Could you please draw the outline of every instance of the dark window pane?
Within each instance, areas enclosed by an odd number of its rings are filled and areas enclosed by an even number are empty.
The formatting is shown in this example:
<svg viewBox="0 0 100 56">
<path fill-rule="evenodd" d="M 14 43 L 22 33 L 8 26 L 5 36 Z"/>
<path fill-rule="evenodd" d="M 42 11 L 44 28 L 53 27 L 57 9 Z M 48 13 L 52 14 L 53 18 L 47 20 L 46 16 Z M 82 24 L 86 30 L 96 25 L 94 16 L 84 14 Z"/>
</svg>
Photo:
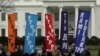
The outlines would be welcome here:
<svg viewBox="0 0 100 56">
<path fill-rule="evenodd" d="M 1 29 L 1 36 L 5 36 L 5 29 Z"/>
<path fill-rule="evenodd" d="M 59 21 L 59 14 L 57 13 L 55 13 L 55 21 Z"/>
<path fill-rule="evenodd" d="M 37 36 L 41 36 L 41 29 L 37 29 Z"/>
<path fill-rule="evenodd" d="M 5 18 L 6 14 L 4 13 L 2 13 L 2 21 L 5 21 L 6 16 Z"/>
<path fill-rule="evenodd" d="M 41 21 L 41 13 L 38 13 L 38 21 Z"/>
<path fill-rule="evenodd" d="M 56 38 L 57 37 L 59 37 L 59 29 L 55 29 Z"/>
</svg>

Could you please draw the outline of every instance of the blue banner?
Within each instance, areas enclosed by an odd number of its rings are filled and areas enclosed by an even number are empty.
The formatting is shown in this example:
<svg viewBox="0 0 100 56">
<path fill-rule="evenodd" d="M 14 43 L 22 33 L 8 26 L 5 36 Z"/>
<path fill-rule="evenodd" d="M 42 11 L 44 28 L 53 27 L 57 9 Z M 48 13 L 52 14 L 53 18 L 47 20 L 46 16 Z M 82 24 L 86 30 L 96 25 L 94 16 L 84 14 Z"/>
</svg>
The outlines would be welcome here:
<svg viewBox="0 0 100 56">
<path fill-rule="evenodd" d="M 90 17 L 90 12 L 88 11 L 84 11 L 80 10 L 79 13 L 77 27 L 76 35 L 75 42 L 75 51 L 76 53 L 80 53 L 84 52 L 85 47 L 86 39 L 88 32 L 88 25 Z"/>
<path fill-rule="evenodd" d="M 24 53 L 28 53 L 29 54 L 34 53 L 35 49 L 35 40 L 36 34 L 37 20 L 38 19 L 37 15 L 26 13 L 26 23 L 25 36 L 25 41 L 24 45 L 25 43 L 24 48 Z"/>
<path fill-rule="evenodd" d="M 63 11 L 61 15 L 61 27 L 60 31 L 61 29 L 60 36 L 60 49 L 61 53 L 66 53 L 68 50 L 68 12 L 64 11 Z"/>
</svg>

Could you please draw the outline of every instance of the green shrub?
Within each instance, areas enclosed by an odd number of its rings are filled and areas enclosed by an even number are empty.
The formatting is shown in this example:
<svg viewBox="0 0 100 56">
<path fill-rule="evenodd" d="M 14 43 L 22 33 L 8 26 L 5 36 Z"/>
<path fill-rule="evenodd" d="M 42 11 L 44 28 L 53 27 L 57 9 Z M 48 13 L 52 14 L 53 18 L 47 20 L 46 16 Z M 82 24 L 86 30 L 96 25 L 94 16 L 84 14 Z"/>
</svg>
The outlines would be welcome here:
<svg viewBox="0 0 100 56">
<path fill-rule="evenodd" d="M 96 36 L 92 36 L 91 39 L 88 39 L 87 44 L 92 45 L 98 45 L 100 42 L 99 43 L 99 38 Z"/>
<path fill-rule="evenodd" d="M 39 37 L 36 37 L 36 45 L 42 45 L 45 40 L 45 37 L 41 36 L 37 36 Z"/>
</svg>

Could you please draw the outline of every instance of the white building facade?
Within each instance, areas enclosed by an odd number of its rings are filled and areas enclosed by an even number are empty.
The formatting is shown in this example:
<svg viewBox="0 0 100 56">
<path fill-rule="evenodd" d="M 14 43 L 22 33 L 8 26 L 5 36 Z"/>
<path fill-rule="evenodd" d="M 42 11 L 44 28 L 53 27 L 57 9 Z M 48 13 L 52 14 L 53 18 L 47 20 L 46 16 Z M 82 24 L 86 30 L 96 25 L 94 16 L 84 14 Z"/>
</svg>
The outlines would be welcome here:
<svg viewBox="0 0 100 56">
<path fill-rule="evenodd" d="M 99 17 L 100 13 L 100 1 L 98 0 L 13 0 L 14 6 L 14 8 L 15 10 L 11 12 L 16 13 L 16 25 L 15 29 L 16 27 L 16 32 L 17 36 L 21 37 L 25 36 L 25 27 L 26 25 L 25 14 L 30 12 L 37 13 L 38 15 L 38 23 L 36 34 L 37 32 L 37 36 L 45 36 L 45 13 L 51 13 L 53 17 L 52 20 L 53 18 L 53 24 L 55 31 L 55 36 L 59 35 L 59 23 L 61 19 L 61 11 L 68 11 L 68 16 L 69 14 L 68 19 L 69 35 L 73 35 L 73 37 L 75 32 L 78 16 L 78 10 L 83 10 L 90 11 L 91 13 L 90 21 L 89 24 L 88 33 L 88 37 L 94 36 L 98 36 L 96 37 L 100 38 L 100 15 Z M 4 36 L 8 37 L 8 16 L 7 16 L 9 12 L 5 12 L 7 13 L 1 11 L 0 14 L 0 36 Z"/>
</svg>

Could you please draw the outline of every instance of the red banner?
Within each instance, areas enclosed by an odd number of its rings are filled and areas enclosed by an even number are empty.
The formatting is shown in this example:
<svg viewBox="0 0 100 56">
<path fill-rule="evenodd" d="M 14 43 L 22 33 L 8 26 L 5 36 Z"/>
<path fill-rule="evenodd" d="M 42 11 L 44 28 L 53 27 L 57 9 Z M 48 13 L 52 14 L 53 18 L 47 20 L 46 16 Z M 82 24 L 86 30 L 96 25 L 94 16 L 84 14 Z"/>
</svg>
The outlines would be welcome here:
<svg viewBox="0 0 100 56">
<path fill-rule="evenodd" d="M 51 52 L 54 51 L 55 47 L 55 39 L 53 27 L 52 22 L 52 18 L 51 14 L 45 14 L 45 33 L 46 37 L 45 41 L 46 49 L 47 52 Z"/>
<path fill-rule="evenodd" d="M 8 51 L 10 52 L 14 52 L 15 50 L 15 19 L 16 15 L 14 14 L 8 14 Z"/>
</svg>

